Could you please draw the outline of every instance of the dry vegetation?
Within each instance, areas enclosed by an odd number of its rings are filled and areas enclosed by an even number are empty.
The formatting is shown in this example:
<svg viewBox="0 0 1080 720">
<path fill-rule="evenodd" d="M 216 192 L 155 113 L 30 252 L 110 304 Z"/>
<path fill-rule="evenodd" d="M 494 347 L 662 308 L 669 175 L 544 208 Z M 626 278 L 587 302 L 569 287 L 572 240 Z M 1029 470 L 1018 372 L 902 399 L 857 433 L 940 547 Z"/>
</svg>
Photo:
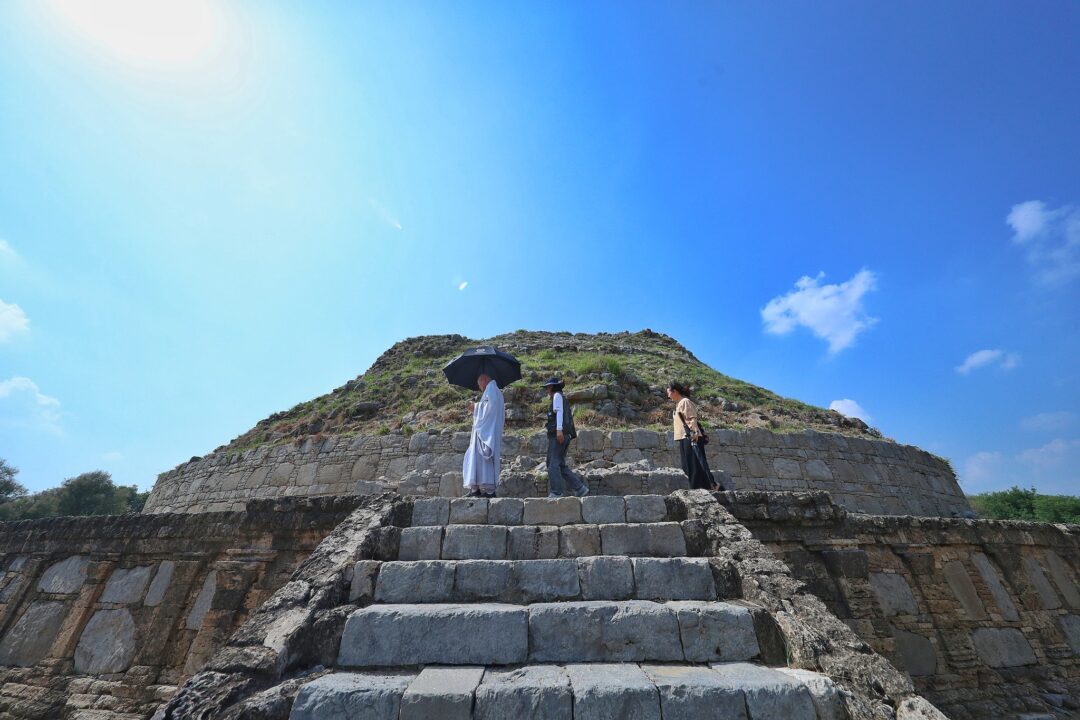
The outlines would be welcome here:
<svg viewBox="0 0 1080 720">
<path fill-rule="evenodd" d="M 448 385 L 440 369 L 466 348 L 491 344 L 511 353 L 523 362 L 523 379 L 506 389 L 508 431 L 532 432 L 542 426 L 546 408 L 546 395 L 540 387 L 546 377 L 557 375 L 567 382 L 566 393 L 574 407 L 577 427 L 614 429 L 637 427 L 668 428 L 672 406 L 663 391 L 670 378 L 689 385 L 710 426 L 743 429 L 761 426 L 780 433 L 810 429 L 878 437 L 878 432 L 838 413 L 779 396 L 764 389 L 721 374 L 698 361 L 688 350 L 666 335 L 646 330 L 637 333 L 583 334 L 519 331 L 483 340 L 470 340 L 459 335 L 425 336 L 398 342 L 378 359 L 367 372 L 327 394 L 270 416 L 220 450 L 248 448 L 334 434 L 437 431 L 447 427 L 467 429 L 469 420 L 463 406 L 475 393 Z"/>
</svg>

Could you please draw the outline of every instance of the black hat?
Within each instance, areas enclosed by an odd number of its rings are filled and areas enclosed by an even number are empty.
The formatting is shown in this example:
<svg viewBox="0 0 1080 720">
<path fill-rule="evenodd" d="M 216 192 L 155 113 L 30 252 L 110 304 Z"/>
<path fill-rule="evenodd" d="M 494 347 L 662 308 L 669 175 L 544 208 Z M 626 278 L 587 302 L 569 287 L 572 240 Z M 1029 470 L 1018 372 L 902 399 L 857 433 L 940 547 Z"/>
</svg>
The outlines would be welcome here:
<svg viewBox="0 0 1080 720">
<path fill-rule="evenodd" d="M 556 390 L 560 390 L 564 387 L 565 383 L 561 381 L 557 378 L 552 377 L 547 380 L 542 387 L 546 387 L 555 386 Z"/>
</svg>

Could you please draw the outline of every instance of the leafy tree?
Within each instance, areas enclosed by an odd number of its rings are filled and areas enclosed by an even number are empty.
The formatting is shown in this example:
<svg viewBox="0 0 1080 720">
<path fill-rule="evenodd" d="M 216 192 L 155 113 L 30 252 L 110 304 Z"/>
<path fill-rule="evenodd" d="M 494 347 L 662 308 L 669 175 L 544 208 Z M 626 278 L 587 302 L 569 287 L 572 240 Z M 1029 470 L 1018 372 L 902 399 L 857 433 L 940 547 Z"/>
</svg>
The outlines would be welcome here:
<svg viewBox="0 0 1080 720">
<path fill-rule="evenodd" d="M 15 480 L 15 476 L 19 473 L 19 469 L 9 465 L 4 459 L 0 458 L 0 503 L 6 503 L 17 498 L 27 495 L 27 489 L 21 484 Z"/>
<path fill-rule="evenodd" d="M 981 516 L 994 519 L 1026 520 L 1059 523 L 1080 523 L 1080 497 L 1060 495 L 1045 495 L 1037 493 L 1035 489 L 1025 490 L 1015 486 L 1008 490 L 981 494 L 970 497 L 972 504 Z"/>
<path fill-rule="evenodd" d="M 58 510 L 60 515 L 102 515 L 121 514 L 128 510 L 126 493 L 120 492 L 113 482 L 109 473 L 102 471 L 91 471 L 65 480 L 61 486 Z"/>
<path fill-rule="evenodd" d="M 973 504 L 980 515 L 994 519 L 1036 520 L 1034 509 L 1036 493 L 1035 489 L 1025 490 L 1015 486 L 1008 490 L 981 494 L 972 497 Z"/>
</svg>

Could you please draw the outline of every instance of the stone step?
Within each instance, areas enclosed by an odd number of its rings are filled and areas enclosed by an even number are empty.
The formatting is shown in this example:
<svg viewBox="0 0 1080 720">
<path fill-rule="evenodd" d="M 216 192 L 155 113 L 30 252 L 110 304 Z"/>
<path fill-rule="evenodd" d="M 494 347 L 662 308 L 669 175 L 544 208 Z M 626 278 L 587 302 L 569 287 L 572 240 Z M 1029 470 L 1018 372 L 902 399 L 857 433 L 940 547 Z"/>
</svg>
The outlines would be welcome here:
<svg viewBox="0 0 1080 720">
<path fill-rule="evenodd" d="M 536 603 L 526 606 L 497 603 L 469 604 L 376 604 L 354 611 L 348 618 L 342 635 L 337 664 L 346 667 L 411 667 L 437 663 L 463 665 L 508 665 L 535 662 L 723 662 L 751 660 L 760 654 L 752 613 L 746 605 L 721 602 L 689 601 L 656 602 L 639 600 Z"/>
<path fill-rule="evenodd" d="M 721 564 L 721 560 L 704 558 L 630 558 L 623 556 L 591 556 L 587 557 L 543 560 L 448 560 L 384 562 L 376 568 L 373 599 L 376 603 L 444 603 L 493 602 L 523 604 L 573 600 L 718 600 L 711 563 Z"/>
<path fill-rule="evenodd" d="M 700 524 L 696 521 L 650 523 L 582 524 L 561 526 L 472 524 L 409 527 L 401 530 L 397 559 L 404 561 L 427 560 L 531 560 L 610 555 L 655 557 L 679 557 L 702 554 L 695 539 L 701 537 Z"/>
<path fill-rule="evenodd" d="M 844 717 L 837 690 L 827 676 L 805 671 L 779 671 L 753 664 L 738 662 L 710 665 L 611 663 L 581 664 L 538 664 L 515 667 L 426 667 L 418 672 L 339 672 L 320 677 L 300 687 L 292 708 L 291 720 L 493 720 L 671 720 L 714 718 L 737 720 L 839 720 Z"/>
<path fill-rule="evenodd" d="M 411 523 L 413 527 L 461 524 L 490 524 L 511 526 L 524 525 L 544 525 L 559 526 L 581 524 L 643 523 L 663 522 L 670 519 L 664 495 L 629 495 L 625 496 L 600 496 L 552 498 L 417 498 L 414 503 Z"/>
</svg>

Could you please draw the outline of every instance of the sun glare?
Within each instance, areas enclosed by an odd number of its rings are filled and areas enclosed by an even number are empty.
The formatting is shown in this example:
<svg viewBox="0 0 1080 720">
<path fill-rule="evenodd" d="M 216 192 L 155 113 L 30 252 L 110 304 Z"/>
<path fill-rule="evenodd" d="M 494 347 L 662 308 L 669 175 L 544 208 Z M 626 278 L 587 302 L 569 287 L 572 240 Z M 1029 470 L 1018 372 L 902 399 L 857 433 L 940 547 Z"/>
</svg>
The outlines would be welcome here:
<svg viewBox="0 0 1080 720">
<path fill-rule="evenodd" d="M 208 0 L 47 0 L 46 7 L 72 31 L 97 48 L 126 63 L 158 69 L 175 70 L 194 69 L 208 63 L 219 50 L 223 40 L 223 18 L 220 11 Z"/>
</svg>

